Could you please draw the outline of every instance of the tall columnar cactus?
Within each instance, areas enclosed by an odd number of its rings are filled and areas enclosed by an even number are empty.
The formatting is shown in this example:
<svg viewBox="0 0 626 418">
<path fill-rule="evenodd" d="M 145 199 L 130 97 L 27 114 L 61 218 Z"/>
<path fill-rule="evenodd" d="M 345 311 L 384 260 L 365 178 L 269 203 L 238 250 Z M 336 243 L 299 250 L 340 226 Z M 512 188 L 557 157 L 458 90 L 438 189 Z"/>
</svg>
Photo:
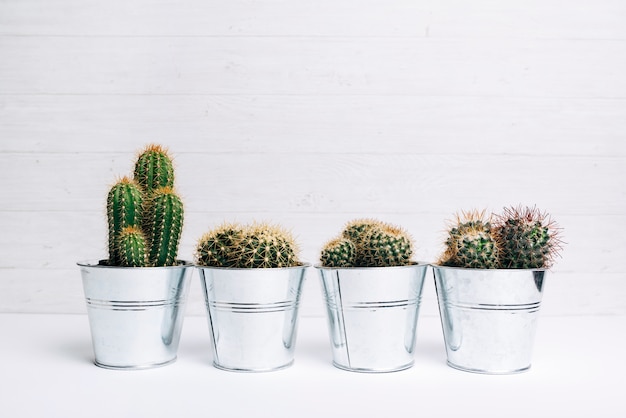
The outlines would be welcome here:
<svg viewBox="0 0 626 418">
<path fill-rule="evenodd" d="M 491 221 L 485 216 L 485 212 L 471 211 L 473 212 L 465 212 L 457 216 L 456 223 L 449 231 L 448 237 L 446 241 L 446 249 L 440 261 L 441 265 L 470 268 L 482 268 L 487 269 L 498 268 L 499 264 L 499 255 L 500 251 L 498 242 L 492 231 Z"/>
<path fill-rule="evenodd" d="M 322 250 L 320 259 L 322 266 L 329 267 L 379 267 L 407 265 L 411 264 L 412 248 L 412 240 L 406 232 L 395 226 L 373 219 L 358 219 L 350 222 L 344 227 L 340 237 L 332 240 L 326 244 Z"/>
<path fill-rule="evenodd" d="M 135 165 L 134 178 L 124 177 L 113 186 L 108 194 L 107 207 L 109 230 L 109 265 L 134 266 L 169 266 L 175 264 L 183 223 L 183 205 L 173 188 L 174 178 L 172 161 L 164 147 L 152 144 L 148 146 L 141 152 Z M 141 260 L 137 248 L 145 245 L 147 256 L 145 262 Z M 123 233 L 123 229 L 130 227 L 136 228 L 127 230 Z M 121 252 L 125 254 L 123 259 Z"/>
<path fill-rule="evenodd" d="M 362 265 L 375 267 L 398 266 L 406 265 L 411 263 L 412 249 L 412 244 L 411 239 L 407 233 L 399 228 L 385 224 L 384 223 L 380 228 L 374 228 L 368 231 L 364 239 L 363 250 L 364 258 Z"/>
<path fill-rule="evenodd" d="M 147 146 L 137 159 L 134 170 L 134 178 L 144 189 L 148 193 L 160 187 L 174 187 L 174 172 L 172 160 L 168 154 L 167 150 L 159 145 L 152 144 Z"/>
<path fill-rule="evenodd" d="M 323 266 L 340 268 L 341 267 L 354 267 L 356 262 L 356 247 L 354 243 L 348 239 L 343 237 L 338 237 L 325 244 L 321 252 L 320 260 Z"/>
<path fill-rule="evenodd" d="M 548 268 L 553 264 L 554 258 L 560 251 L 560 240 L 558 236 L 558 229 L 555 224 L 546 214 L 541 212 L 536 208 L 509 207 L 504 209 L 503 214 L 498 216 L 494 229 L 495 234 L 501 246 L 500 264 L 502 268 L 528 269 L 541 268 Z"/>
<path fill-rule="evenodd" d="M 126 267 L 144 267 L 148 265 L 147 248 L 145 236 L 140 228 L 136 226 L 132 226 L 123 228 L 117 239 L 117 249 L 120 260 L 119 265 Z"/>
<path fill-rule="evenodd" d="M 203 235 L 197 244 L 196 253 L 196 262 L 200 265 L 218 267 L 249 268 L 275 268 L 296 266 L 301 264 L 298 259 L 298 248 L 291 234 L 278 226 L 267 223 L 255 223 L 251 225 L 241 226 L 237 224 L 225 224 Z"/>
<path fill-rule="evenodd" d="M 142 223 L 143 194 L 139 185 L 135 181 L 123 176 L 110 190 L 107 199 L 107 210 L 109 242 L 109 264 L 116 265 L 120 263 L 120 258 L 117 249 L 117 239 L 125 227 L 140 226 Z"/>
<path fill-rule="evenodd" d="M 169 266 L 174 265 L 182 232 L 183 218 L 183 205 L 181 200 L 176 194 L 171 187 L 165 186 L 154 190 L 148 201 L 146 214 L 144 220 L 144 230 L 147 236 L 150 245 L 149 258 L 149 263 L 155 266 Z"/>
</svg>

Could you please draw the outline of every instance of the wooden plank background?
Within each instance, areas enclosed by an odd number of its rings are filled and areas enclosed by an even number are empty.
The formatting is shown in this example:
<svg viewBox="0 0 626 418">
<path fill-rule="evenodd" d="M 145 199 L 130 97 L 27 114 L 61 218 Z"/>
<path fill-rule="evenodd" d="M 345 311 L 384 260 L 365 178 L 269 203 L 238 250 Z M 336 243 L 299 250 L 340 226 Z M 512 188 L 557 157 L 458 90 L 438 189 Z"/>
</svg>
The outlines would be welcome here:
<svg viewBox="0 0 626 418">
<path fill-rule="evenodd" d="M 77 261 L 106 256 L 105 196 L 116 177 L 130 172 L 136 151 L 150 141 L 167 145 L 175 157 L 178 187 L 187 207 L 180 257 L 190 259 L 198 236 L 222 220 L 270 220 L 292 229 L 302 246 L 302 258 L 315 264 L 322 244 L 354 217 L 375 217 L 402 225 L 415 236 L 418 260 L 435 261 L 442 248 L 446 221 L 458 210 L 478 207 L 496 211 L 507 205 L 528 204 L 548 210 L 563 228 L 566 249 L 549 276 L 542 310 L 545 315 L 597 315 L 626 314 L 626 268 L 612 263 L 626 254 L 626 145 L 626 2 L 619 0 L 513 0 L 509 1 L 411 0 L 264 0 L 111 1 L 73 0 L 0 0 L 0 275 L 0 312 L 85 313 Z M 310 270 L 304 292 L 303 314 L 324 315 L 316 271 Z M 198 278 L 195 274 L 188 314 L 204 315 Z M 424 315 L 437 315 L 434 288 L 430 275 L 424 291 Z"/>
</svg>

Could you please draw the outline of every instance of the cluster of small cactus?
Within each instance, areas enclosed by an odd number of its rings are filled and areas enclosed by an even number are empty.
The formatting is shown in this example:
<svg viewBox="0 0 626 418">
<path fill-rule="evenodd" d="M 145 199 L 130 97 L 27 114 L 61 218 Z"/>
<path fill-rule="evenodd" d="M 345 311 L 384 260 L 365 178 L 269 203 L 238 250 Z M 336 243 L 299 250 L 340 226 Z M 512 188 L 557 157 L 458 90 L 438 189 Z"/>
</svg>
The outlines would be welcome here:
<svg viewBox="0 0 626 418">
<path fill-rule="evenodd" d="M 458 267 L 491 269 L 496 268 L 524 269 L 549 268 L 561 249 L 559 230 L 547 214 L 533 207 L 505 207 L 502 214 L 486 216 L 484 211 L 464 212 L 457 216 L 455 223 L 450 229 L 445 243 L 446 249 L 439 261 L 441 265 Z"/>
<path fill-rule="evenodd" d="M 292 235 L 287 231 L 279 226 L 264 222 L 259 222 L 247 225 L 242 225 L 234 223 L 226 223 L 204 234 L 197 243 L 195 259 L 198 265 L 216 267 L 247 268 L 278 268 L 302 265 L 298 258 L 298 248 Z"/>
<path fill-rule="evenodd" d="M 412 248 L 412 241 L 408 233 L 398 227 L 373 219 L 358 219 L 347 223 L 340 236 L 333 239 L 325 244 L 321 252 L 320 261 L 322 266 L 339 268 L 348 267 L 375 267 L 398 266 L 412 264 L 411 257 L 413 253 Z"/>
<path fill-rule="evenodd" d="M 172 161 L 165 149 L 159 145 L 150 144 L 141 152 L 135 164 L 133 178 L 124 176 L 110 189 L 107 200 L 107 213 L 109 229 L 109 265 L 131 267 L 162 266 L 175 265 L 182 229 L 184 213 L 182 201 L 174 190 L 174 173 Z"/>
</svg>

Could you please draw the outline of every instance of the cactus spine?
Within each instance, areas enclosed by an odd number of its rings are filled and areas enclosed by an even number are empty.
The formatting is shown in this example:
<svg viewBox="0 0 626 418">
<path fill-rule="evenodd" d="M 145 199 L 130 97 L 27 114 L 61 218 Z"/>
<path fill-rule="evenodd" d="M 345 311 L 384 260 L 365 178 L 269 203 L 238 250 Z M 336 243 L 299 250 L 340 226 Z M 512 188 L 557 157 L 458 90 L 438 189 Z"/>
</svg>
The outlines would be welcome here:
<svg viewBox="0 0 626 418">
<path fill-rule="evenodd" d="M 320 258 L 321 264 L 326 267 L 379 267 L 407 265 L 412 264 L 411 257 L 413 253 L 412 248 L 412 240 L 406 232 L 395 226 L 373 219 L 358 219 L 350 222 L 344 227 L 341 236 L 330 241 L 323 247 Z"/>
<path fill-rule="evenodd" d="M 134 173 L 135 180 L 143 187 L 145 191 L 149 193 L 160 187 L 174 187 L 174 174 L 173 163 L 166 150 L 159 145 L 152 144 L 147 146 L 139 156 L 135 164 Z"/>
<path fill-rule="evenodd" d="M 183 223 L 183 203 L 173 190 L 174 178 L 172 161 L 164 148 L 159 145 L 151 144 L 146 147 L 135 162 L 134 179 L 124 177 L 112 187 L 108 195 L 107 206 L 109 229 L 109 265 L 137 266 L 141 265 L 154 266 L 169 266 L 175 264 Z M 146 261 L 142 263 L 136 247 L 141 246 L 137 228 L 141 230 L 147 254 Z M 132 234 L 128 230 L 122 238 L 122 231 L 128 227 L 136 227 Z M 123 260 L 120 254 L 123 250 L 127 258 Z M 129 246 L 122 249 L 122 245 Z"/>
<path fill-rule="evenodd" d="M 356 263 L 356 245 L 347 238 L 339 237 L 334 239 L 333 239 L 324 245 L 321 253 L 320 260 L 323 266 L 340 268 L 341 267 L 353 267 Z"/>
<path fill-rule="evenodd" d="M 251 268 L 275 268 L 295 266 L 300 265 L 297 255 L 298 251 L 296 243 L 290 233 L 278 226 L 267 223 L 255 223 L 251 225 L 241 226 L 237 224 L 225 224 L 203 235 L 197 244 L 196 253 L 196 262 L 200 265 L 218 267 Z"/>
<path fill-rule="evenodd" d="M 138 184 L 127 177 L 122 177 L 110 190 L 107 199 L 107 212 L 109 235 L 109 262 L 114 265 L 119 264 L 120 258 L 117 249 L 117 239 L 124 228 L 141 225 L 142 221 L 142 216 L 143 194 Z"/>
<path fill-rule="evenodd" d="M 509 207 L 504 209 L 503 214 L 498 216 L 494 231 L 500 243 L 502 250 L 500 263 L 502 268 L 532 269 L 537 268 L 549 268 L 553 263 L 554 258 L 560 250 L 560 241 L 555 223 L 550 220 L 547 214 L 541 212 L 536 208 Z"/>
<path fill-rule="evenodd" d="M 558 236 L 558 229 L 548 216 L 535 208 L 521 207 L 504 208 L 502 215 L 485 216 L 485 211 L 480 212 L 474 211 L 457 215 L 456 223 L 450 228 L 446 242 L 446 249 L 439 261 L 440 265 L 469 268 L 479 268 L 492 269 L 496 268 L 513 269 L 525 269 L 548 268 L 552 265 L 554 257 L 558 254 L 561 248 L 561 242 Z"/>
<path fill-rule="evenodd" d="M 492 232 L 491 220 L 485 216 L 485 211 L 472 211 L 462 213 L 456 217 L 456 223 L 449 231 L 448 237 L 446 241 L 446 249 L 440 264 L 448 266 L 471 268 L 477 268 L 490 269 L 499 267 L 499 246 L 497 241 Z"/>
<path fill-rule="evenodd" d="M 150 197 L 148 205 L 147 214 L 145 218 L 145 230 L 150 243 L 149 260 L 150 264 L 157 266 L 170 266 L 174 264 L 182 231 L 183 219 L 183 205 L 181 200 L 169 186 L 165 186 L 155 190 Z"/>
<path fill-rule="evenodd" d="M 117 249 L 120 260 L 119 265 L 126 267 L 144 267 L 148 265 L 147 249 L 145 236 L 139 227 L 133 226 L 123 228 L 117 240 Z"/>
</svg>

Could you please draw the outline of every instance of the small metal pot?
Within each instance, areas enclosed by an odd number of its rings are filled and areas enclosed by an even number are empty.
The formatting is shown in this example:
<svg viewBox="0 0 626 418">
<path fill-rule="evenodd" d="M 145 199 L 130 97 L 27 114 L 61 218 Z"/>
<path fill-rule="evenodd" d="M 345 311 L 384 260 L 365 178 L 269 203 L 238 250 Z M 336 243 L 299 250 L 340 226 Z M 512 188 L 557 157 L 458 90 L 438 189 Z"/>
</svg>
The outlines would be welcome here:
<svg viewBox="0 0 626 418">
<path fill-rule="evenodd" d="M 489 374 L 508 374 L 526 371 L 530 366 L 546 270 L 542 269 L 529 270 L 513 269 L 472 269 L 451 267 L 433 266 L 441 320 L 447 353 L 447 361 L 450 366 L 465 371 Z"/>
<path fill-rule="evenodd" d="M 168 267 L 122 267 L 101 265 L 96 262 L 87 261 L 77 263 L 80 267 L 90 326 L 96 366 L 112 369 L 146 369 L 165 365 L 175 361 L 182 329 L 185 308 L 192 269 L 191 263 L 183 262 L 179 265 Z"/>
<path fill-rule="evenodd" d="M 334 365 L 340 369 L 359 372 L 391 372 L 410 368 L 414 363 L 414 354 L 418 316 L 424 279 L 428 265 L 423 263 L 405 266 L 389 267 L 340 268 L 317 267 L 320 273 L 322 289 L 326 304 L 330 339 Z"/>
<path fill-rule="evenodd" d="M 294 361 L 298 319 L 298 312 L 305 270 L 309 265 L 283 268 L 225 268 L 198 266 L 203 291 L 205 299 L 213 352 L 213 363 L 216 368 L 230 371 L 253 372 L 273 371 L 291 366 Z"/>
</svg>

